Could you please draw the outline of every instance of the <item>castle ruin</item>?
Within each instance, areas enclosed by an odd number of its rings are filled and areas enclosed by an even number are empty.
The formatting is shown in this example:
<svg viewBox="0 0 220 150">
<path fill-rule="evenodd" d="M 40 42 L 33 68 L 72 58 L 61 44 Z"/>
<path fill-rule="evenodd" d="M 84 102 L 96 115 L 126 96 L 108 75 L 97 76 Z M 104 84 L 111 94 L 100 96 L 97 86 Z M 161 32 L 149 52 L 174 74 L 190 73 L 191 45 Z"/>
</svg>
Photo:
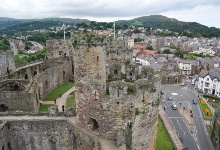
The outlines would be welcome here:
<svg viewBox="0 0 220 150">
<path fill-rule="evenodd" d="M 160 76 L 154 72 L 151 68 L 139 66 L 132 61 L 132 52 L 127 46 L 127 41 L 108 41 L 105 43 L 87 44 L 78 42 L 74 47 L 70 41 L 66 41 L 60 42 L 56 40 L 47 41 L 47 57 L 43 61 L 36 62 L 17 68 L 12 66 L 8 67 L 10 71 L 7 74 L 7 68 L 0 76 L 0 103 L 2 106 L 1 111 L 9 112 L 1 115 L 3 116 L 7 113 L 9 117 L 12 111 L 17 111 L 38 112 L 39 106 L 39 101 L 53 89 L 70 79 L 73 74 L 75 83 L 76 93 L 76 100 L 75 104 L 76 110 L 76 117 L 63 117 L 63 113 L 59 113 L 53 117 L 44 118 L 49 114 L 44 114 L 38 113 L 34 114 L 22 113 L 24 114 L 14 113 L 22 116 L 26 114 L 35 119 L 16 120 L 12 119 L 7 120 L 7 115 L 0 124 L 0 146 L 4 149 L 47 149 L 82 150 L 103 149 L 99 137 L 113 142 L 119 150 L 139 150 L 144 149 L 151 150 L 155 149 L 156 143 L 157 126 L 158 110 L 160 94 Z M 34 116 L 38 115 L 39 117 L 32 117 Z"/>
</svg>

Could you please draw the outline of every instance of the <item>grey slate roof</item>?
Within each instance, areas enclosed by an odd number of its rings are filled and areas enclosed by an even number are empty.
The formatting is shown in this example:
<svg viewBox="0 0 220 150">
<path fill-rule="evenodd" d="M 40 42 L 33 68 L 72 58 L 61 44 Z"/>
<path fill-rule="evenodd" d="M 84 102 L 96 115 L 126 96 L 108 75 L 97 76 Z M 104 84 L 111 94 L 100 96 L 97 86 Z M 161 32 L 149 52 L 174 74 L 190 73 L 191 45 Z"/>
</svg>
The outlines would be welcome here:
<svg viewBox="0 0 220 150">
<path fill-rule="evenodd" d="M 220 68 L 213 68 L 215 69 L 205 70 L 206 69 L 201 70 L 201 73 L 200 71 L 199 77 L 202 77 L 203 78 L 208 75 L 210 76 L 212 80 L 216 78 L 219 82 L 220 80 Z"/>
</svg>

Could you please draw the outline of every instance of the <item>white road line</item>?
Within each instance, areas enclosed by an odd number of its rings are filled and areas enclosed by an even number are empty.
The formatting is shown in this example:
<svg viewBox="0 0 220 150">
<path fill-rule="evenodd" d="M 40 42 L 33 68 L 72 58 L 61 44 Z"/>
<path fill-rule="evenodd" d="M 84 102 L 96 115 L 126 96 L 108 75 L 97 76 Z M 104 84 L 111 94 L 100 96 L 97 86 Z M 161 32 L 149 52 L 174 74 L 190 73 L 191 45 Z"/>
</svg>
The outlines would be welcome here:
<svg viewBox="0 0 220 150">
<path fill-rule="evenodd" d="M 185 133 L 183 129 L 182 128 L 182 127 L 176 118 L 175 118 L 180 127 L 184 134 L 185 136 Z"/>
<path fill-rule="evenodd" d="M 198 144 L 197 145 L 198 149 L 200 150 L 200 148 Z"/>
</svg>

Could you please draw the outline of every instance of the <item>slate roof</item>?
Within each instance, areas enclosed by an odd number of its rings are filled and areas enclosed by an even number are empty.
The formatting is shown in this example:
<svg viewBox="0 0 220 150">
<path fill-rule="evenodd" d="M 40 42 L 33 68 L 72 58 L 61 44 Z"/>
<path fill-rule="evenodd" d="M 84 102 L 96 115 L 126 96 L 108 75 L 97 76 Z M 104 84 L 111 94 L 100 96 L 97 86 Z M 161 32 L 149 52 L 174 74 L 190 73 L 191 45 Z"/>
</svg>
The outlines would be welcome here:
<svg viewBox="0 0 220 150">
<path fill-rule="evenodd" d="M 205 70 L 206 69 L 201 70 L 201 73 L 200 71 L 199 77 L 202 77 L 203 78 L 208 75 L 210 76 L 212 80 L 216 78 L 219 82 L 220 80 L 220 68 L 213 68 L 215 69 Z"/>
</svg>

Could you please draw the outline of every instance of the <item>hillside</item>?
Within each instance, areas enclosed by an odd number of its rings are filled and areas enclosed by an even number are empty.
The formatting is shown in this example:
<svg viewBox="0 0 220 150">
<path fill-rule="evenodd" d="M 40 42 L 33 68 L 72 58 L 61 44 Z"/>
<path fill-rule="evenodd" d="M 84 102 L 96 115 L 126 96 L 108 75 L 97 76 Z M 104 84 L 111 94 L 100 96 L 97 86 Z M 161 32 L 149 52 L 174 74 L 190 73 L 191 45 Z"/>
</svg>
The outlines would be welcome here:
<svg viewBox="0 0 220 150">
<path fill-rule="evenodd" d="M 179 33 L 179 35 L 185 35 L 191 37 L 195 36 L 212 37 L 220 37 L 220 29 L 213 27 L 208 27 L 195 22 L 187 22 L 179 21 L 176 19 L 170 18 L 160 15 L 152 15 L 150 16 L 146 16 L 135 18 L 131 20 L 122 20 L 116 21 L 116 29 L 124 28 L 122 29 L 124 29 L 131 25 L 150 27 L 154 29 L 167 29 L 171 31 Z M 85 28 L 89 27 L 88 24 L 91 23 L 92 28 L 95 29 L 100 29 L 111 28 L 113 23 L 97 22 L 94 21 L 90 22 L 89 20 L 83 19 L 60 18 L 55 18 L 33 19 L 25 19 L 27 20 L 0 17 L 0 32 L 12 35 L 13 32 L 20 32 L 36 30 L 41 29 L 47 29 L 56 26 L 61 26 L 62 24 L 75 25 L 77 24 Z"/>
<path fill-rule="evenodd" d="M 0 29 L 4 28 L 8 26 L 15 25 L 23 22 L 23 20 L 10 18 L 2 17 L 0 17 Z"/>
<path fill-rule="evenodd" d="M 127 25 L 131 25 L 140 24 L 146 27 L 156 28 L 163 29 L 167 29 L 171 31 L 177 32 L 181 34 L 186 34 L 198 36 L 213 37 L 211 36 L 220 37 L 220 29 L 212 27 L 208 27 L 195 22 L 187 22 L 179 21 L 176 19 L 170 18 L 160 15 L 152 15 L 150 16 L 146 16 L 135 18 L 131 20 L 120 20 L 116 22 L 117 24 L 121 25 L 125 24 Z"/>
</svg>

